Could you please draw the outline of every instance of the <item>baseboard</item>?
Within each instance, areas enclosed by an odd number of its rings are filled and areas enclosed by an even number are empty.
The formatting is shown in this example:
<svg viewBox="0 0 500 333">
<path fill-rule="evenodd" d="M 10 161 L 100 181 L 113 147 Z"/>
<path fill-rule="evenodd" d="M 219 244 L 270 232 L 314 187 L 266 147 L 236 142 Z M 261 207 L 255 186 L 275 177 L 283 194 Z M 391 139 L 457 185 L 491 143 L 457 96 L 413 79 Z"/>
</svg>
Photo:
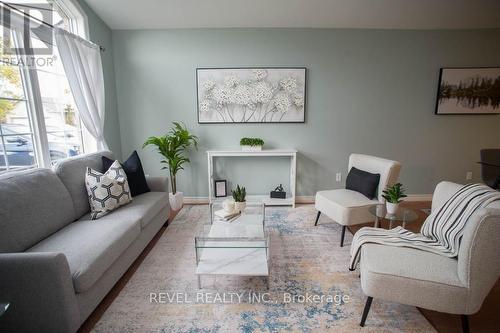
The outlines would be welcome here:
<svg viewBox="0 0 500 333">
<path fill-rule="evenodd" d="M 414 202 L 417 201 L 432 201 L 433 194 L 409 194 L 405 199 L 404 197 L 404 201 Z"/>
<path fill-rule="evenodd" d="M 208 197 L 184 197 L 184 204 L 208 204 Z"/>
<path fill-rule="evenodd" d="M 313 196 L 297 196 L 296 199 L 296 203 L 299 204 L 310 204 L 314 203 L 315 197 Z"/>
<path fill-rule="evenodd" d="M 184 197 L 184 203 L 187 204 L 208 204 L 208 197 Z M 296 199 L 296 203 L 303 204 L 307 204 L 314 203 L 314 196 L 297 196 Z"/>
<path fill-rule="evenodd" d="M 419 201 L 432 201 L 432 194 L 410 194 L 403 200 L 406 201 L 412 202 Z M 208 204 L 208 197 L 184 197 L 184 204 Z M 310 204 L 314 203 L 315 196 L 296 196 L 296 204 Z"/>
</svg>

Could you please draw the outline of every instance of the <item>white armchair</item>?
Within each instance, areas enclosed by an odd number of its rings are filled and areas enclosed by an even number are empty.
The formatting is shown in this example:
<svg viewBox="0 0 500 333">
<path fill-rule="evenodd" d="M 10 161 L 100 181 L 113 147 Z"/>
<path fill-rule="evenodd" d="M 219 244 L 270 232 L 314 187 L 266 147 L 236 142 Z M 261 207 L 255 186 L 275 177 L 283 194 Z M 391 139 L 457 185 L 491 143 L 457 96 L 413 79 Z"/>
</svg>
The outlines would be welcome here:
<svg viewBox="0 0 500 333">
<path fill-rule="evenodd" d="M 315 202 L 315 207 L 318 211 L 315 223 L 316 226 L 322 213 L 338 223 L 342 225 L 342 229 L 340 245 L 342 248 L 344 240 L 346 226 L 372 222 L 374 218 L 367 209 L 371 206 L 383 203 L 382 191 L 388 186 L 397 182 L 401 166 L 399 162 L 372 156 L 359 154 L 351 154 L 349 160 L 349 171 L 352 167 L 372 173 L 380 174 L 380 180 L 377 191 L 377 195 L 375 199 L 370 199 L 358 192 L 346 189 L 341 189 L 321 191 L 316 193 Z"/>
<path fill-rule="evenodd" d="M 500 276 L 500 252 L 498 248 L 500 233 L 500 201 L 495 201 L 485 208 L 477 211 L 466 225 L 457 258 L 452 258 L 411 248 L 389 246 L 378 244 L 366 244 L 362 246 L 360 262 L 361 285 L 364 293 L 368 296 L 360 325 L 364 327 L 373 298 L 406 304 L 441 312 L 461 315 L 463 332 L 469 332 L 467 315 L 478 312 L 484 300 Z M 436 187 L 432 203 L 432 211 L 437 209 L 464 185 L 441 181 Z"/>
</svg>

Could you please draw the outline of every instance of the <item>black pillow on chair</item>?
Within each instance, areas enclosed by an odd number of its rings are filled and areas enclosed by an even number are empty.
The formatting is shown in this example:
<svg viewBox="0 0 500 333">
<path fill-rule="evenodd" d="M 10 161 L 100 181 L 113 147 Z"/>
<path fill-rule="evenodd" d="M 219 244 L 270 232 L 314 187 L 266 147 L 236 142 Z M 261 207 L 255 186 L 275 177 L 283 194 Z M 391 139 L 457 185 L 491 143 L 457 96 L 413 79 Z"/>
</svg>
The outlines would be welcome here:
<svg viewBox="0 0 500 333">
<path fill-rule="evenodd" d="M 140 159 L 136 151 L 134 151 L 128 159 L 124 163 L 120 163 L 126 174 L 132 197 L 148 192 L 150 192 L 142 166 Z M 102 155 L 103 170 L 106 171 L 110 168 L 114 161 Z"/>
<path fill-rule="evenodd" d="M 375 174 L 352 167 L 347 176 L 346 181 L 346 189 L 352 190 L 361 193 L 370 199 L 375 198 L 377 189 L 380 181 L 380 174 Z"/>
</svg>

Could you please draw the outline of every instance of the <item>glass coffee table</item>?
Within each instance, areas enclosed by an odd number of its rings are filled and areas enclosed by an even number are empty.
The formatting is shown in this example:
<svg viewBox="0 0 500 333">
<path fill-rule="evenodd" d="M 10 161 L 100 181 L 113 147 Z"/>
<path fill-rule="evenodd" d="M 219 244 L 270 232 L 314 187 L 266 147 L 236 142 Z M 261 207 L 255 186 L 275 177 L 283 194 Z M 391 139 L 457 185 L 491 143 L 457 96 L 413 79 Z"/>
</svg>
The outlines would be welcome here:
<svg viewBox="0 0 500 333">
<path fill-rule="evenodd" d="M 226 222 L 217 216 L 216 212 L 222 210 L 222 202 L 215 201 L 209 205 L 210 213 L 210 219 L 204 224 L 199 236 L 195 237 L 196 265 L 196 273 L 198 280 L 198 288 L 201 288 L 201 276 L 208 275 L 257 276 L 267 277 L 267 284 L 269 289 L 270 258 L 269 253 L 269 238 L 265 229 L 265 205 L 261 202 L 247 202 L 247 207 L 241 214 L 232 220 Z"/>
<path fill-rule="evenodd" d="M 389 220 L 389 229 L 392 229 L 394 222 L 402 223 L 402 227 L 405 228 L 407 223 L 413 222 L 418 219 L 418 214 L 414 211 L 410 209 L 402 207 L 399 207 L 395 214 L 391 214 L 387 213 L 386 206 L 385 204 L 379 204 L 381 205 L 376 205 L 369 208 L 369 212 L 375 217 L 375 223 L 374 227 L 379 227 L 381 219 Z"/>
</svg>

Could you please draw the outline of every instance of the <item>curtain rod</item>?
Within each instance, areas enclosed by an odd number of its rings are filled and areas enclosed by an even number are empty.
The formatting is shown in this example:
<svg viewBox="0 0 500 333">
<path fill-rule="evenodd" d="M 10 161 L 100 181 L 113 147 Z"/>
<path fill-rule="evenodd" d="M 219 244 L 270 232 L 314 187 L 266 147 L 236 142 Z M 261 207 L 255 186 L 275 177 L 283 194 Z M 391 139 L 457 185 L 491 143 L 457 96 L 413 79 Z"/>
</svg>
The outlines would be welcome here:
<svg viewBox="0 0 500 333">
<path fill-rule="evenodd" d="M 22 11 L 8 3 L 4 3 L 6 2 L 0 0 L 0 2 L 2 5 L 14 10 L 24 16 L 28 17 L 41 23 L 51 28 L 51 29 L 55 29 L 56 27 L 49 23 L 35 17 L 23 11 Z M 98 45 L 101 52 L 104 52 L 105 50 L 104 46 Z"/>
</svg>

